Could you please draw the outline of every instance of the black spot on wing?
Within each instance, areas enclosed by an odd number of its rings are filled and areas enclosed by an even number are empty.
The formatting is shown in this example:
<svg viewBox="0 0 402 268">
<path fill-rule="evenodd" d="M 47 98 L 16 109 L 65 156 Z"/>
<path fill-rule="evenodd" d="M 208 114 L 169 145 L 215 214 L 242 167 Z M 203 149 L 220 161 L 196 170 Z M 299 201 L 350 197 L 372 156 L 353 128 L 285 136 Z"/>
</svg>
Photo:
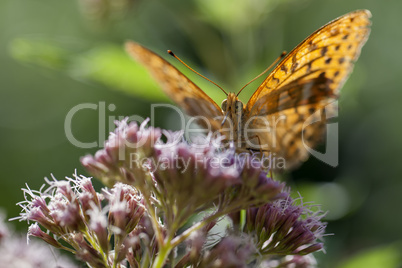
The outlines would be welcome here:
<svg viewBox="0 0 402 268">
<path fill-rule="evenodd" d="M 299 65 L 299 63 L 298 62 L 294 62 L 292 65 L 291 70 L 292 73 L 295 72 L 295 71 Z"/>
<path fill-rule="evenodd" d="M 285 72 L 286 75 L 288 71 L 288 68 L 284 65 L 282 65 L 281 68 L 281 70 Z"/>
<path fill-rule="evenodd" d="M 325 56 L 328 51 L 328 48 L 327 47 L 323 47 L 321 50 L 321 56 Z"/>
<path fill-rule="evenodd" d="M 312 61 L 311 61 L 307 63 L 307 67 L 306 72 L 310 72 L 311 70 L 312 65 Z"/>
</svg>

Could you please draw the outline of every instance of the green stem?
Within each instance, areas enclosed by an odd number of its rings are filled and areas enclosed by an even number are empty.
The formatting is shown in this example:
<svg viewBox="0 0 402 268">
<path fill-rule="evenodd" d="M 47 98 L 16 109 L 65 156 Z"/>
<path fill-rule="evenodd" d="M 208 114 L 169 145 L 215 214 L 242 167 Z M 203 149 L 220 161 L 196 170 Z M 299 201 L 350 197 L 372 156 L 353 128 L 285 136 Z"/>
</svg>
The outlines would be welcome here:
<svg viewBox="0 0 402 268">
<path fill-rule="evenodd" d="M 144 197 L 145 205 L 150 216 L 151 222 L 156 235 L 156 238 L 158 242 L 158 246 L 163 244 L 163 234 L 159 224 L 157 215 L 154 210 L 155 208 L 152 204 L 151 200 L 153 200 L 152 196 L 149 190 L 143 187 L 139 187 L 140 192 L 142 193 Z M 149 174 L 145 174 L 146 177 L 145 180 L 152 180 Z"/>
<path fill-rule="evenodd" d="M 140 268 L 145 268 L 150 267 L 150 257 L 151 259 L 150 254 L 148 248 L 144 251 L 143 258 L 140 262 Z"/>
<path fill-rule="evenodd" d="M 85 238 L 90 245 L 102 255 L 104 264 L 107 265 L 108 263 L 107 253 L 103 251 L 103 250 L 100 246 L 100 245 L 96 239 L 94 235 L 87 230 L 83 232 Z"/>
<path fill-rule="evenodd" d="M 171 243 L 172 247 L 176 247 L 177 246 L 186 239 L 195 231 L 200 229 L 212 221 L 226 214 L 223 212 L 216 212 L 216 213 L 211 215 L 203 220 L 194 225 L 185 231 L 179 236 L 174 239 L 173 239 Z"/>
<path fill-rule="evenodd" d="M 200 222 L 199 222 L 191 227 L 185 231 L 179 236 L 178 236 L 171 241 L 172 248 L 177 246 L 186 239 L 195 231 L 200 229 L 212 221 L 220 217 L 230 213 L 238 207 L 238 205 L 235 205 L 231 207 L 229 206 L 225 207 L 225 209 L 221 211 L 217 211 L 217 212 L 211 215 Z M 244 223 L 241 224 L 245 224 L 245 217 L 246 215 L 244 213 Z M 253 204 L 253 201 L 248 203 Z"/>
<path fill-rule="evenodd" d="M 244 227 L 246 223 L 246 210 L 244 209 L 243 208 L 240 212 L 240 220 L 239 229 L 240 227 L 239 231 L 242 232 L 244 229 Z"/>
<path fill-rule="evenodd" d="M 152 267 L 153 268 L 162 268 L 165 263 L 168 256 L 173 247 L 172 246 L 170 242 L 172 241 L 168 240 L 158 251 L 158 254 Z"/>
</svg>

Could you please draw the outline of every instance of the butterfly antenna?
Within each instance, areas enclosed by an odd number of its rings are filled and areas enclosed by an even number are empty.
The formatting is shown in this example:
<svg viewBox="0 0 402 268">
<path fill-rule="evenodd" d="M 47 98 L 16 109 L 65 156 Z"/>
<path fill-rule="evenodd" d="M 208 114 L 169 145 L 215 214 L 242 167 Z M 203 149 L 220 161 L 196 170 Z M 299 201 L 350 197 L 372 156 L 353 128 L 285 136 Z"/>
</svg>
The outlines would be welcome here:
<svg viewBox="0 0 402 268">
<path fill-rule="evenodd" d="M 184 62 L 170 50 L 167 50 L 168 53 L 172 56 L 178 60 L 185 66 L 193 72 L 206 80 L 210 82 L 219 88 L 228 96 L 228 93 L 220 86 L 216 83 L 212 81 L 206 77 L 196 71 L 189 66 Z"/>
<path fill-rule="evenodd" d="M 240 96 L 239 95 L 246 86 L 247 86 L 263 75 L 270 69 L 278 63 L 287 53 L 286 51 L 283 51 L 279 57 L 267 68 L 261 73 L 249 82 L 243 86 L 237 94 L 236 96 Z"/>
</svg>

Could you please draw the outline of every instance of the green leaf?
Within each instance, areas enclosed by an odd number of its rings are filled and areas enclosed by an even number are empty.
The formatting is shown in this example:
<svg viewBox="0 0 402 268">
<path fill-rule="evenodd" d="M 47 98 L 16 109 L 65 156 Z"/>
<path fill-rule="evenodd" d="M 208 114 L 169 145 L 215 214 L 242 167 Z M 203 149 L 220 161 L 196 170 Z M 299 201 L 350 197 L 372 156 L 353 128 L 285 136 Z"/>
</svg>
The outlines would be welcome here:
<svg viewBox="0 0 402 268">
<path fill-rule="evenodd" d="M 102 44 L 88 50 L 79 45 L 44 38 L 26 39 L 20 38 L 12 41 L 9 48 L 11 55 L 18 61 L 49 69 L 60 71 L 65 73 L 80 81 L 87 82 L 95 82 L 103 85 L 111 89 L 122 91 L 128 94 L 154 101 L 168 101 L 168 99 L 159 86 L 149 74 L 145 68 L 130 58 L 123 48 L 123 44 L 119 45 L 111 44 Z M 216 100 L 218 104 L 224 99 L 225 95 L 217 88 L 207 81 L 199 77 L 183 66 L 178 63 L 178 68 L 205 91 L 212 99 Z"/>
<path fill-rule="evenodd" d="M 134 61 L 127 55 L 122 46 L 112 45 L 103 45 L 82 54 L 76 56 L 71 65 L 69 71 L 72 76 L 78 78 L 82 79 L 82 78 L 98 82 L 107 86 L 110 88 L 120 90 L 130 94 L 151 100 L 167 100 L 160 88 L 143 67 Z"/>
<path fill-rule="evenodd" d="M 123 49 L 123 45 L 103 44 L 90 50 L 80 49 L 74 44 L 41 38 L 29 39 L 20 38 L 12 41 L 9 47 L 10 54 L 17 60 L 24 63 L 45 68 L 63 72 L 80 81 L 91 82 L 96 82 L 104 85 L 111 89 L 119 90 L 132 95 L 151 100 L 166 101 L 167 97 L 163 93 L 160 88 L 143 67 L 131 59 Z"/>
<path fill-rule="evenodd" d="M 9 46 L 9 51 L 12 56 L 17 60 L 22 62 L 36 65 L 42 67 L 54 69 L 63 69 L 66 67 L 68 59 L 68 51 L 65 50 L 52 43 L 42 40 L 32 40 L 19 38 L 12 41 Z"/>
<path fill-rule="evenodd" d="M 354 256 L 348 260 L 341 264 L 336 267 L 338 268 L 391 268 L 400 268 L 402 263 L 401 248 L 402 248 L 401 243 L 396 243 L 391 245 L 383 246 L 372 249 L 366 250 Z"/>
</svg>

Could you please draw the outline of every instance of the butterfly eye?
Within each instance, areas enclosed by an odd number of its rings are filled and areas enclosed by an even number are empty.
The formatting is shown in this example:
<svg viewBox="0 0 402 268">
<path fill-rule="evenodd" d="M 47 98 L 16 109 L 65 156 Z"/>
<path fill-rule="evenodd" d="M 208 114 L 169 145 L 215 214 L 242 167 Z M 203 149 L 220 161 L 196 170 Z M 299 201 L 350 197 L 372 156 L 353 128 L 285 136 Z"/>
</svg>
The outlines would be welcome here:
<svg viewBox="0 0 402 268">
<path fill-rule="evenodd" d="M 221 108 L 223 111 L 227 111 L 227 99 L 226 99 L 222 101 Z"/>
<path fill-rule="evenodd" d="M 236 101 L 235 105 L 236 113 L 238 111 L 242 111 L 243 109 L 243 103 L 240 101 Z"/>
</svg>

